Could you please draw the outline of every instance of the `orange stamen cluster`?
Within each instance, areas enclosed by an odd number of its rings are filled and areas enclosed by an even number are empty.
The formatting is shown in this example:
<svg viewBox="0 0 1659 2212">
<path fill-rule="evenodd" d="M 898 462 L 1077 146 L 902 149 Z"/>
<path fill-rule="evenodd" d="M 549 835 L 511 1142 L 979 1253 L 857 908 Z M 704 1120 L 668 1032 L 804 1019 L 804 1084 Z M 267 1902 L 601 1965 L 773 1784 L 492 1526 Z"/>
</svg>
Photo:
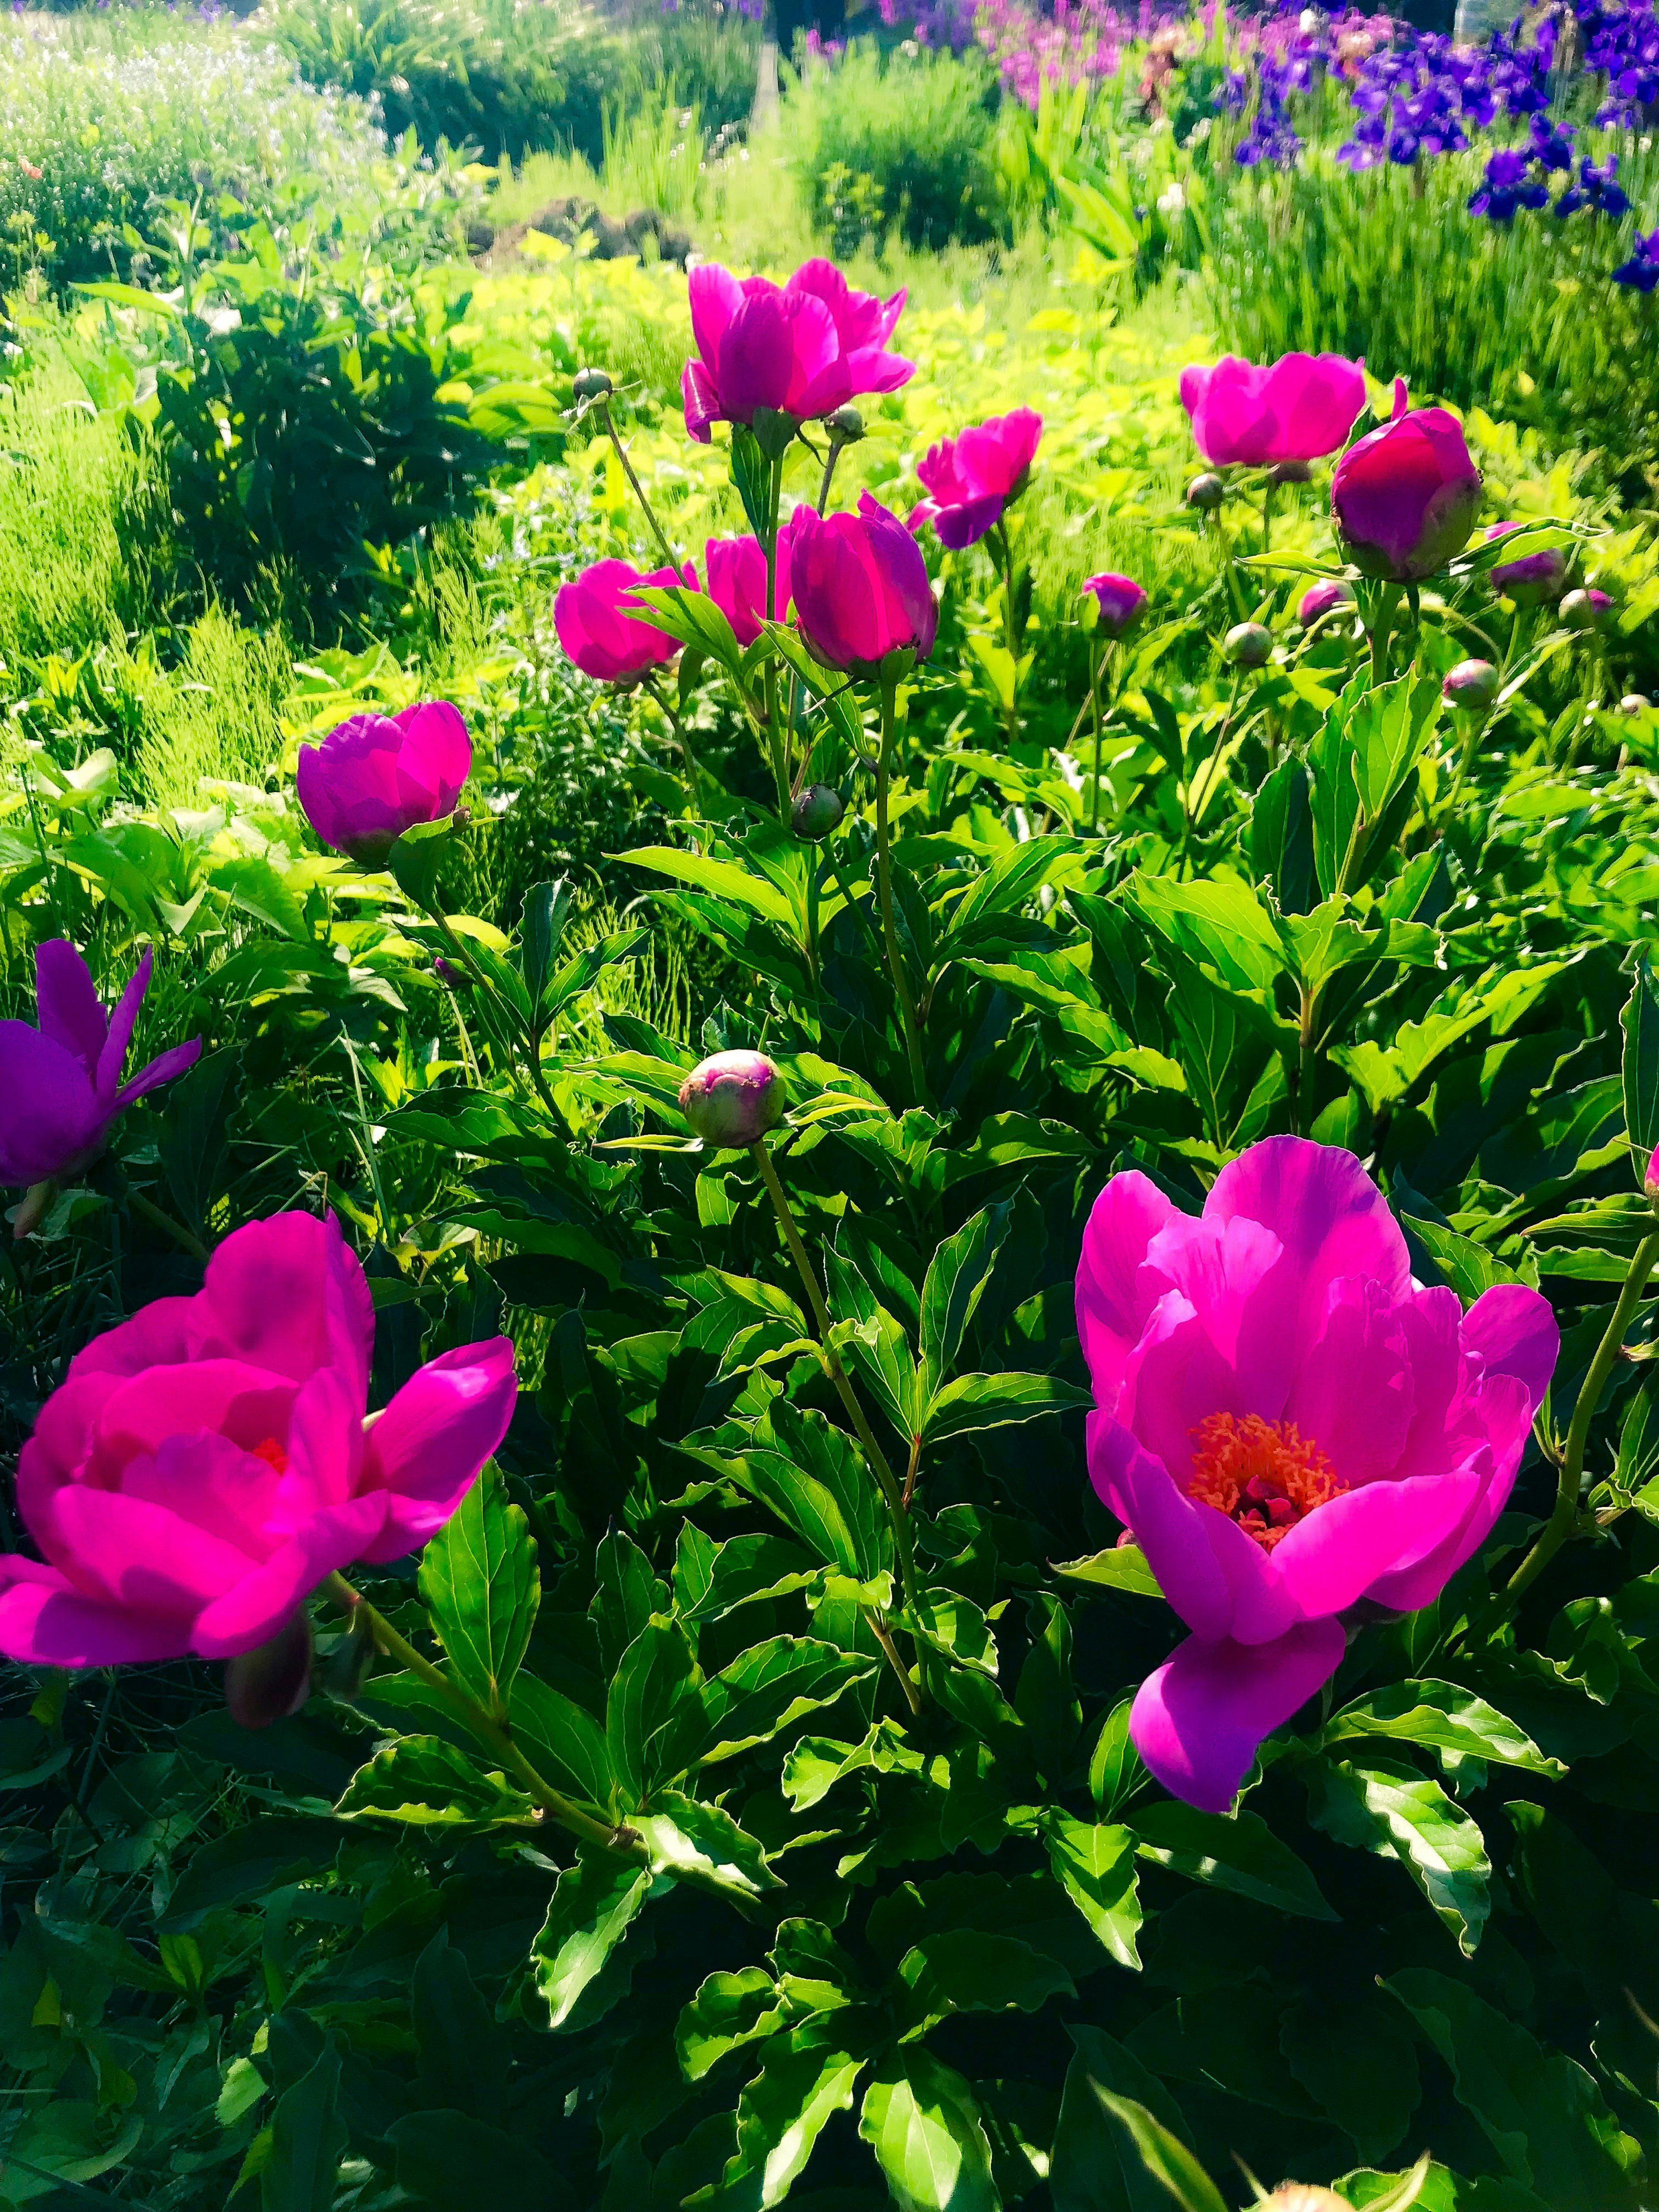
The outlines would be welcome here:
<svg viewBox="0 0 1659 2212">
<path fill-rule="evenodd" d="M 1187 1494 L 1224 1512 L 1264 1549 L 1271 1550 L 1304 1516 L 1348 1488 L 1316 1443 L 1303 1437 L 1293 1423 L 1216 1412 L 1189 1431 L 1194 1450 Z"/>
<path fill-rule="evenodd" d="M 267 1437 L 252 1448 L 251 1455 L 265 1462 L 279 1475 L 286 1474 L 289 1467 L 289 1457 L 283 1445 L 274 1437 Z"/>
</svg>

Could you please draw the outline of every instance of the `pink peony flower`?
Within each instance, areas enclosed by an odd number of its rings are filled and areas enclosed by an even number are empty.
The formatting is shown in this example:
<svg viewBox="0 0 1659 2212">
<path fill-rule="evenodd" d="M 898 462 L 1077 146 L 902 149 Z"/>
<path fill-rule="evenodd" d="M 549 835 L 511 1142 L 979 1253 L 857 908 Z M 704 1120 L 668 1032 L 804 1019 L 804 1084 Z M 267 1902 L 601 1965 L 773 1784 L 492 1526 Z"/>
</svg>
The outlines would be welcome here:
<svg viewBox="0 0 1659 2212">
<path fill-rule="evenodd" d="M 929 495 L 911 510 L 907 525 L 914 533 L 931 521 L 944 545 L 957 551 L 975 544 L 1000 520 L 1008 503 L 1024 491 L 1042 431 L 1042 417 L 1030 408 L 1021 408 L 933 445 L 917 467 L 918 476 Z"/>
<path fill-rule="evenodd" d="M 1332 508 L 1344 552 L 1364 574 L 1398 582 L 1422 580 L 1445 566 L 1468 543 L 1484 483 L 1468 453 L 1459 422 L 1444 409 L 1429 407 L 1408 414 L 1404 379 L 1396 380 L 1391 419 L 1353 444 L 1342 456 L 1332 477 Z"/>
<path fill-rule="evenodd" d="M 354 1561 L 386 1562 L 418 1547 L 447 1520 L 505 1433 L 515 1399 L 513 1346 L 506 1337 L 449 1352 L 422 1366 L 365 1430 L 374 1312 L 363 1273 L 335 1222 L 287 1212 L 238 1230 L 216 1249 L 197 1296 L 160 1298 L 82 1349 L 41 1411 L 17 1468 L 17 1504 L 46 1562 L 0 1554 L 0 1650 L 24 1663 L 72 1668 L 246 1653 L 279 1635 L 325 1577 Z"/>
<path fill-rule="evenodd" d="M 727 539 L 708 539 L 705 547 L 708 594 L 726 616 L 739 645 L 745 648 L 759 637 L 765 596 L 766 560 L 761 541 L 751 534 Z M 799 525 L 793 515 L 779 528 L 776 549 L 773 620 L 782 623 L 790 606 L 789 558 Z"/>
<path fill-rule="evenodd" d="M 1111 572 L 1103 572 L 1085 580 L 1083 589 L 1095 599 L 1099 616 L 1099 627 L 1103 635 L 1115 639 L 1125 634 L 1138 620 L 1147 601 L 1146 590 L 1131 578 Z"/>
<path fill-rule="evenodd" d="M 30 1185 L 79 1172 L 102 1152 L 112 1124 L 129 1103 L 184 1073 L 200 1056 L 200 1038 L 172 1048 L 151 1061 L 124 1085 L 120 1073 L 152 972 L 153 953 L 146 949 L 112 1017 L 99 1001 L 88 965 L 67 939 L 52 939 L 38 946 L 35 956 L 38 1028 L 18 1020 L 0 1021 L 0 1184 Z"/>
<path fill-rule="evenodd" d="M 932 652 L 938 616 L 921 553 L 908 531 L 867 492 L 861 495 L 857 514 L 838 513 L 821 520 L 809 511 L 797 511 L 789 572 L 798 625 L 812 653 L 826 666 L 861 676 L 875 675 L 887 653 L 909 647 L 922 660 Z"/>
<path fill-rule="evenodd" d="M 1484 1540 L 1508 1497 L 1559 1345 L 1548 1302 L 1524 1286 L 1498 1285 L 1463 1312 L 1454 1291 L 1414 1283 L 1403 1237 L 1382 1196 L 1350 1152 L 1278 1136 L 1254 1146 L 1220 1172 L 1199 1218 L 1182 1213 L 1141 1173 L 1115 1176 L 1091 1212 L 1077 1279 L 1077 1319 L 1098 1408 L 1089 1421 L 1088 1458 L 1094 1486 L 1142 1548 L 1166 1595 L 1194 1633 L 1139 1688 L 1130 1731 L 1150 1769 L 1171 1792 L 1209 1811 L 1229 1807 L 1261 1741 L 1333 1675 L 1345 1650 L 1344 1615 L 1362 1599 L 1405 1613 L 1427 1604 Z"/>
<path fill-rule="evenodd" d="M 301 747 L 295 783 L 300 805 L 319 840 L 364 865 L 380 866 L 399 836 L 414 825 L 441 819 L 452 812 L 470 774 L 472 753 L 463 719 L 455 706 L 443 700 L 419 702 L 391 717 L 372 713 L 354 715 L 331 730 L 320 744 Z"/>
<path fill-rule="evenodd" d="M 1182 372 L 1179 388 L 1200 454 L 1214 465 L 1235 464 L 1260 467 L 1288 461 L 1309 462 L 1340 448 L 1367 401 L 1362 365 L 1336 355 L 1291 353 L 1261 368 L 1230 355 L 1211 368 L 1192 365 Z"/>
<path fill-rule="evenodd" d="M 682 577 L 665 566 L 644 574 L 626 562 L 613 558 L 599 561 L 559 588 L 554 605 L 555 628 L 562 649 L 580 671 L 600 681 L 629 681 L 675 658 L 681 650 L 680 641 L 654 626 L 645 610 L 636 607 L 629 595 L 641 586 L 667 589 L 679 582 L 696 589 L 696 571 L 689 563 Z"/>
<path fill-rule="evenodd" d="M 852 289 L 833 263 L 816 258 L 803 264 L 781 288 L 758 276 L 741 280 L 718 264 L 701 264 L 690 273 L 689 289 L 696 355 L 683 370 L 682 389 L 687 429 L 704 443 L 715 420 L 750 425 L 758 410 L 769 409 L 802 418 L 829 414 L 859 394 L 896 390 L 915 374 L 915 363 L 885 349 L 907 298 L 902 289 L 885 301 Z"/>
</svg>

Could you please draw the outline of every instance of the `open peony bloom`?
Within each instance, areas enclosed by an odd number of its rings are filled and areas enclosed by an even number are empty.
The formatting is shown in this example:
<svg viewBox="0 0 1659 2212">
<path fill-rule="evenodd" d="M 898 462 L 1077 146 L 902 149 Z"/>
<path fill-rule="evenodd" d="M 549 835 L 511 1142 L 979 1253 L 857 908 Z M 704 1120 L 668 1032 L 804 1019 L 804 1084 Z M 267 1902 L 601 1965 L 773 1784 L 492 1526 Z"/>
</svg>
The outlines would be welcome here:
<svg viewBox="0 0 1659 2212">
<path fill-rule="evenodd" d="M 0 1554 L 0 1651 L 21 1662 L 72 1668 L 247 1653 L 288 1630 L 308 1594 L 329 1574 L 354 1561 L 385 1562 L 416 1548 L 447 1520 L 505 1433 L 514 1401 L 514 1348 L 506 1337 L 447 1352 L 418 1370 L 365 1432 L 374 1315 L 367 1279 L 334 1221 L 286 1212 L 234 1231 L 213 1253 L 200 1293 L 159 1299 L 87 1346 L 43 1407 L 17 1468 L 17 1505 L 46 1562 Z"/>
<path fill-rule="evenodd" d="M 1421 581 L 1443 568 L 1467 544 L 1481 498 L 1483 478 L 1469 455 L 1460 423 L 1448 410 L 1434 406 L 1407 413 L 1406 383 L 1396 379 L 1391 420 L 1359 440 L 1343 454 L 1332 477 L 1332 507 L 1343 552 L 1367 576 L 1401 582 Z"/>
<path fill-rule="evenodd" d="M 913 533 L 931 521 L 944 545 L 957 551 L 975 544 L 1001 519 L 1007 504 L 1024 489 L 1043 428 L 1042 417 L 1030 408 L 1021 408 L 934 444 L 918 465 L 917 474 L 929 496 L 913 507 L 907 522 Z"/>
<path fill-rule="evenodd" d="M 1401 1230 L 1353 1155 L 1297 1138 L 1273 1137 L 1253 1146 L 1219 1173 L 1199 1218 L 1182 1213 L 1141 1173 L 1116 1175 L 1097 1199 L 1085 1232 L 1076 1288 L 1079 1328 L 1098 1407 L 1089 1421 L 1088 1458 L 1093 1485 L 1144 1552 L 1167 1598 L 1194 1633 L 1139 1688 L 1130 1732 L 1150 1770 L 1173 1793 L 1208 1811 L 1229 1807 L 1261 1741 L 1332 1676 L 1345 1651 L 1344 1615 L 1362 1599 L 1403 1612 L 1426 1605 L 1484 1540 L 1507 1498 L 1558 1352 L 1558 1328 L 1547 1300 L 1518 1285 L 1492 1288 L 1464 1313 L 1454 1291 L 1415 1284 Z"/>
<path fill-rule="evenodd" d="M 38 1029 L 17 1019 L 0 1022 L 0 1184 L 32 1185 L 80 1171 L 102 1152 L 111 1125 L 128 1104 L 183 1073 L 199 1058 L 200 1038 L 171 1048 L 122 1085 L 121 1070 L 151 975 L 154 954 L 147 949 L 112 1016 L 99 1001 L 88 964 L 67 940 L 55 939 L 37 947 L 35 960 Z"/>
<path fill-rule="evenodd" d="M 937 614 L 922 555 L 908 531 L 867 491 L 861 495 L 857 514 L 837 513 L 821 520 L 808 510 L 797 510 L 790 564 L 791 583 L 799 627 L 812 653 L 827 666 L 860 676 L 873 676 L 888 653 L 910 647 L 921 660 L 931 653 L 937 625 Z"/>
<path fill-rule="evenodd" d="M 764 550 L 757 538 L 751 534 L 727 539 L 709 539 L 705 546 L 708 595 L 726 617 L 739 646 L 745 648 L 760 636 L 765 598 L 766 563 Z M 789 561 L 798 525 L 793 515 L 779 527 L 776 544 L 773 620 L 784 622 L 791 603 Z"/>
<path fill-rule="evenodd" d="M 1253 466 L 1311 461 L 1340 448 L 1367 401 L 1362 365 L 1339 356 L 1290 353 L 1268 367 L 1258 367 L 1230 355 L 1211 368 L 1192 365 L 1182 372 L 1179 388 L 1200 454 L 1214 466 L 1234 464 Z"/>
<path fill-rule="evenodd" d="M 300 748 L 295 785 L 301 806 L 319 841 L 365 865 L 380 866 L 399 836 L 416 824 L 436 821 L 452 813 L 471 771 L 471 750 L 463 717 L 448 701 L 420 702 L 392 717 L 374 714 L 356 714 L 331 731 L 320 745 Z"/>
<path fill-rule="evenodd" d="M 758 276 L 740 280 L 719 264 L 702 264 L 690 273 L 689 291 L 696 354 L 683 372 L 682 388 L 687 430 L 700 442 L 708 442 L 711 423 L 722 420 L 748 425 L 763 408 L 802 418 L 828 415 L 860 394 L 896 390 L 915 374 L 915 363 L 885 349 L 906 301 L 902 289 L 884 301 L 852 289 L 841 271 L 825 259 L 805 263 L 781 288 Z"/>
<path fill-rule="evenodd" d="M 562 649 L 579 669 L 598 681 L 629 681 L 675 658 L 681 650 L 680 641 L 653 626 L 645 609 L 636 606 L 629 596 L 641 586 L 666 589 L 680 583 L 696 589 L 696 571 L 689 565 L 679 578 L 666 566 L 643 574 L 627 562 L 610 557 L 592 564 L 556 592 L 554 608 L 555 629 Z"/>
</svg>

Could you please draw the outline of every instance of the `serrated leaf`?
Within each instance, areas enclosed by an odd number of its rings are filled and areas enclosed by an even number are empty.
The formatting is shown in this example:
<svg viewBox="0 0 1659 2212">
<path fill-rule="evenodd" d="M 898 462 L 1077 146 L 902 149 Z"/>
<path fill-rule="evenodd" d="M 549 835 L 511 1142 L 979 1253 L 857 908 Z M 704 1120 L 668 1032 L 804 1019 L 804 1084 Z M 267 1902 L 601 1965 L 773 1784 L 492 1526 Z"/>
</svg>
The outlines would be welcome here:
<svg viewBox="0 0 1659 2212">
<path fill-rule="evenodd" d="M 690 2081 L 701 2080 L 725 2055 L 749 2043 L 764 2039 L 786 2024 L 787 2014 L 773 1977 L 760 1967 L 748 1967 L 736 1972 L 714 1972 L 705 1978 L 693 1999 L 682 2009 L 674 2039 L 683 2073 Z"/>
<path fill-rule="evenodd" d="M 763 2069 L 742 2091 L 737 2112 L 737 2151 L 727 2163 L 721 2184 L 694 2194 L 686 2203 L 697 2212 L 763 2212 L 781 2202 L 805 2166 L 821 2131 L 836 2112 L 849 2110 L 866 2056 L 843 2046 L 844 2014 L 808 2021 L 769 2044 Z"/>
</svg>

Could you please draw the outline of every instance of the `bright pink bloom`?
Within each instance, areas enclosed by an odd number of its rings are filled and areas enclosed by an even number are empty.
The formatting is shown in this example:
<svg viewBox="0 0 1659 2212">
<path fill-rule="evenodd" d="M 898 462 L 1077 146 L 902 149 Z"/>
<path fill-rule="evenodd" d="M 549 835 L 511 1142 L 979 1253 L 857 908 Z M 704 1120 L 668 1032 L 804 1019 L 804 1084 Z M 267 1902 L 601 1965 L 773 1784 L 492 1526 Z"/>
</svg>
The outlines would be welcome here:
<svg viewBox="0 0 1659 2212">
<path fill-rule="evenodd" d="M 200 1056 L 201 1041 L 197 1038 L 159 1055 L 123 1086 L 120 1073 L 152 971 L 153 953 L 146 949 L 112 1017 L 99 1000 L 87 963 L 66 939 L 53 939 L 38 946 L 35 956 L 38 1028 L 17 1020 L 0 1021 L 0 1184 L 29 1185 L 80 1171 L 102 1152 L 112 1123 L 128 1104 L 183 1073 Z"/>
<path fill-rule="evenodd" d="M 1100 630 L 1108 636 L 1115 639 L 1125 634 L 1139 617 L 1147 601 L 1146 590 L 1130 577 L 1111 572 L 1103 572 L 1085 580 L 1083 590 L 1094 597 L 1098 611 Z"/>
<path fill-rule="evenodd" d="M 1212 368 L 1191 365 L 1182 371 L 1179 388 L 1199 452 L 1210 464 L 1264 466 L 1287 461 L 1310 462 L 1340 448 L 1367 401 L 1362 365 L 1335 355 L 1292 352 L 1270 366 L 1258 368 L 1236 356 L 1226 356 Z"/>
<path fill-rule="evenodd" d="M 1434 406 L 1407 413 L 1406 381 L 1396 380 L 1391 419 L 1353 444 L 1342 456 L 1332 477 L 1332 507 L 1344 552 L 1365 575 L 1401 582 L 1423 580 L 1445 566 L 1467 544 L 1480 503 L 1483 481 L 1468 453 L 1459 421 L 1447 410 Z"/>
<path fill-rule="evenodd" d="M 944 546 L 959 551 L 979 541 L 1000 520 L 1007 504 L 1024 491 L 1043 429 L 1042 417 L 1030 408 L 1021 408 L 934 444 L 918 465 L 917 474 L 929 496 L 912 508 L 907 525 L 914 533 L 931 521 Z"/>
<path fill-rule="evenodd" d="M 902 289 L 884 301 L 852 289 L 833 263 L 816 258 L 803 264 L 781 288 L 758 276 L 739 280 L 719 264 L 701 264 L 690 273 L 689 289 L 696 356 L 687 362 L 681 381 L 687 429 L 700 442 L 708 442 L 710 424 L 718 420 L 750 425 L 759 409 L 775 410 L 802 419 L 830 413 L 859 394 L 896 390 L 915 374 L 915 363 L 885 349 L 906 300 Z"/>
<path fill-rule="evenodd" d="M 299 755 L 295 785 L 301 806 L 320 842 L 367 865 L 380 866 L 398 837 L 412 826 L 444 818 L 453 811 L 471 771 L 471 750 L 463 719 L 455 706 L 443 700 L 414 704 L 392 717 L 370 713 L 354 715 L 334 728 L 319 746 L 303 745 Z"/>
<path fill-rule="evenodd" d="M 643 574 L 625 561 L 611 557 L 592 564 L 574 580 L 562 586 L 555 597 L 555 629 L 564 652 L 581 672 L 600 681 L 628 681 L 674 659 L 682 649 L 680 641 L 654 626 L 630 595 L 641 586 L 667 589 L 680 582 L 696 590 L 697 579 L 690 563 L 680 578 L 667 566 Z"/>
<path fill-rule="evenodd" d="M 1414 1283 L 1403 1237 L 1382 1197 L 1352 1153 L 1298 1139 L 1278 1136 L 1256 1144 L 1220 1172 L 1198 1218 L 1182 1212 L 1141 1173 L 1116 1175 L 1094 1205 L 1076 1283 L 1079 1328 L 1098 1407 L 1090 1419 L 1087 1455 L 1095 1487 L 1133 1537 L 1192 1635 L 1141 1686 L 1132 1711 L 1132 1736 L 1153 1773 L 1172 1792 L 1207 1810 L 1229 1806 L 1260 1744 L 1334 1674 L 1345 1651 L 1344 1616 L 1362 1599 L 1405 1613 L 1426 1605 L 1484 1540 L 1508 1497 L 1559 1345 L 1548 1302 L 1522 1285 L 1498 1285 L 1463 1312 L 1454 1291 Z"/>
<path fill-rule="evenodd" d="M 887 653 L 908 647 L 924 660 L 933 649 L 938 616 L 922 556 L 914 538 L 892 514 L 866 492 L 861 495 L 857 514 L 837 513 L 821 520 L 809 510 L 797 510 L 790 568 L 797 622 L 809 647 L 823 665 L 860 676 L 874 675 Z"/>
<path fill-rule="evenodd" d="M 759 637 L 765 597 L 766 560 L 760 539 L 751 534 L 727 539 L 708 539 L 705 547 L 708 593 L 728 619 L 739 646 L 745 648 Z M 776 546 L 773 619 L 781 623 L 786 619 L 790 604 L 789 559 L 798 526 L 796 515 L 780 526 Z"/>
<path fill-rule="evenodd" d="M 0 1650 L 21 1662 L 71 1668 L 246 1653 L 277 1635 L 325 1577 L 354 1561 L 386 1562 L 418 1547 L 448 1519 L 506 1431 L 516 1392 L 512 1342 L 504 1337 L 449 1352 L 420 1368 L 364 1433 L 374 1316 L 368 1284 L 336 1221 L 286 1212 L 234 1231 L 215 1251 L 198 1295 L 158 1299 L 82 1350 L 41 1411 L 16 1473 L 18 1508 L 46 1562 L 0 1554 Z"/>
</svg>

